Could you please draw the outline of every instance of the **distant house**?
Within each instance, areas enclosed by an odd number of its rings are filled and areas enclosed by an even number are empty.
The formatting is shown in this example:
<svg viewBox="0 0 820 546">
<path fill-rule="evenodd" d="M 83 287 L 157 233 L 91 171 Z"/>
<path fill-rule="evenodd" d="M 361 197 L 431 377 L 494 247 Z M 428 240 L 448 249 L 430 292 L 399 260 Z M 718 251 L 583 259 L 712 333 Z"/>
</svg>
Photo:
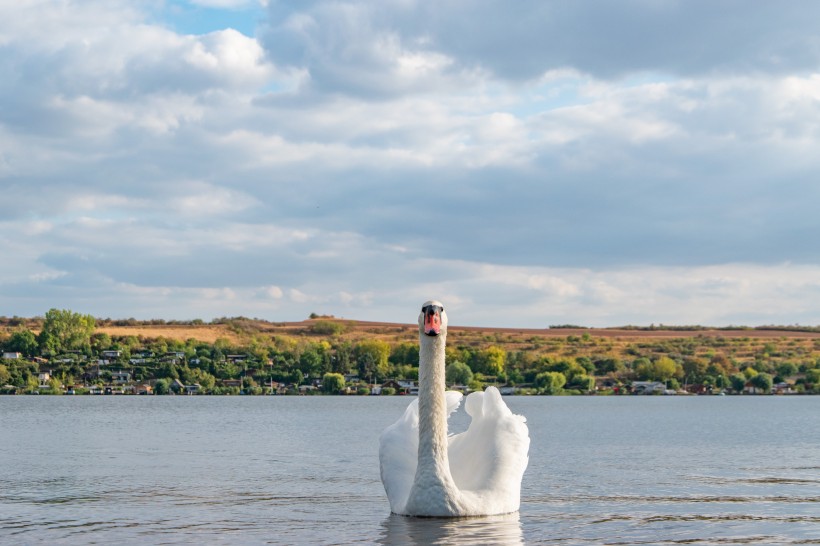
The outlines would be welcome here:
<svg viewBox="0 0 820 546">
<path fill-rule="evenodd" d="M 128 372 L 119 371 L 117 372 L 112 372 L 111 374 L 113 383 L 119 385 L 123 385 L 131 381 L 131 374 Z"/>
<path fill-rule="evenodd" d="M 242 383 L 241 379 L 222 379 L 221 383 L 223 387 L 232 387 L 241 388 Z"/>
<path fill-rule="evenodd" d="M 295 386 L 291 384 L 290 385 L 283 383 L 279 383 L 275 391 L 275 394 L 279 394 L 282 395 L 287 394 L 291 391 L 295 389 Z"/>
<path fill-rule="evenodd" d="M 5 359 L 9 359 L 14 360 L 22 358 L 22 353 L 18 352 L 3 352 L 3 358 Z"/>
<path fill-rule="evenodd" d="M 414 395 L 418 395 L 419 388 L 416 382 L 412 381 L 399 381 L 400 386 L 405 389 L 407 394 Z"/>
<path fill-rule="evenodd" d="M 39 388 L 49 388 L 50 386 L 49 382 L 52 378 L 50 370 L 49 372 L 40 372 L 38 376 Z"/>
<path fill-rule="evenodd" d="M 711 392 L 711 388 L 703 384 L 697 383 L 693 383 L 695 384 L 690 384 L 685 386 L 684 390 L 691 394 L 699 394 L 697 395 L 707 394 Z"/>
<path fill-rule="evenodd" d="M 177 393 L 181 393 L 185 392 L 185 385 L 178 379 L 174 379 L 170 384 L 170 389 L 175 392 Z"/>
<path fill-rule="evenodd" d="M 397 394 L 403 394 L 418 395 L 418 386 L 415 382 L 406 380 L 398 380 L 392 379 L 383 383 L 378 392 L 373 392 L 373 394 L 381 394 L 381 388 L 391 388 L 395 390 Z"/>
<path fill-rule="evenodd" d="M 792 387 L 794 386 L 787 382 L 779 382 L 781 383 L 774 384 L 771 391 L 775 394 L 792 394 L 795 392 Z"/>
<path fill-rule="evenodd" d="M 666 386 L 663 382 L 648 381 L 634 381 L 632 384 L 632 393 L 643 395 L 662 394 L 666 392 Z"/>
<path fill-rule="evenodd" d="M 149 395 L 153 394 L 153 390 L 151 386 L 146 384 L 141 384 L 143 385 L 137 385 L 135 389 L 136 394 L 139 395 Z"/>
<path fill-rule="evenodd" d="M 155 354 L 151 351 L 146 349 L 141 349 L 137 350 L 131 350 L 131 357 L 128 361 L 132 364 L 146 364 L 153 361 L 152 360 Z"/>
<path fill-rule="evenodd" d="M 617 390 L 620 386 L 620 381 L 610 376 L 605 376 L 603 377 L 597 377 L 595 381 L 595 390 Z"/>
<path fill-rule="evenodd" d="M 285 386 L 281 383 L 277 382 L 270 380 L 272 381 L 265 382 L 263 386 L 269 389 L 271 393 L 279 393 L 281 389 Z"/>
<path fill-rule="evenodd" d="M 101 356 L 102 358 L 107 360 L 116 359 L 120 358 L 122 351 L 118 350 L 105 350 L 101 352 Z"/>
<path fill-rule="evenodd" d="M 200 384 L 196 383 L 193 384 L 184 386 L 184 393 L 190 395 L 199 394 L 202 388 Z"/>
</svg>

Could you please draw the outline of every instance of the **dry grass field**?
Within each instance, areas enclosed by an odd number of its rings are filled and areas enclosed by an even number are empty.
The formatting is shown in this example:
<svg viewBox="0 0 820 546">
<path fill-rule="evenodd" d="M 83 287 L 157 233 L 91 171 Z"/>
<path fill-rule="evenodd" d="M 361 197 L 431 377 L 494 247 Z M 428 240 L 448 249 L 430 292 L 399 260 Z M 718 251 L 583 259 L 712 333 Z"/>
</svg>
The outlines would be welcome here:
<svg viewBox="0 0 820 546">
<path fill-rule="evenodd" d="M 493 345 L 509 352 L 519 351 L 555 357 L 593 357 L 610 356 L 632 361 L 639 356 L 671 355 L 677 357 L 698 356 L 708 358 L 721 354 L 739 361 L 769 360 L 803 362 L 820 360 L 820 331 L 777 329 L 664 329 L 556 328 L 536 329 L 473 327 L 453 325 L 449 329 L 448 346 L 481 350 Z M 125 325 L 118 321 L 98 320 L 96 332 L 116 337 L 133 336 L 145 341 L 162 338 L 184 341 L 191 339 L 211 344 L 221 338 L 238 349 L 260 342 L 266 344 L 285 339 L 300 345 L 326 340 L 334 344 L 347 341 L 354 343 L 367 339 L 378 339 L 393 345 L 418 342 L 417 325 L 408 324 L 359 321 L 322 317 L 298 322 L 272 322 L 242 318 L 225 319 L 218 323 L 189 324 L 137 322 Z M 43 319 L 8 319 L 0 325 L 0 340 L 16 329 L 27 328 L 38 333 Z"/>
<path fill-rule="evenodd" d="M 820 332 L 753 329 L 722 330 L 718 329 L 681 330 L 677 329 L 581 329 L 563 328 L 541 329 L 494 328 L 450 326 L 448 345 L 481 349 L 494 345 L 508 351 L 524 351 L 559 357 L 609 355 L 631 360 L 638 356 L 652 356 L 666 354 L 707 357 L 719 353 L 736 359 L 753 360 L 763 355 L 800 361 L 820 358 Z M 162 337 L 181 340 L 194 339 L 210 343 L 222 338 L 239 347 L 253 339 L 285 337 L 306 343 L 326 339 L 336 342 L 378 339 L 392 344 L 417 343 L 417 326 L 413 324 L 370 322 L 324 318 L 297 322 L 274 323 L 244 319 L 231 320 L 224 324 L 168 325 L 100 326 L 97 331 L 114 336 L 136 336 L 146 339 Z M 331 326 L 337 330 L 328 334 Z"/>
<path fill-rule="evenodd" d="M 316 335 L 313 331 L 314 325 L 324 322 L 332 322 L 343 326 L 345 331 L 337 337 L 354 340 L 369 337 L 385 339 L 409 336 L 414 339 L 417 334 L 417 326 L 413 324 L 359 321 L 335 319 L 317 319 L 298 322 L 281 322 L 275 323 L 242 319 L 243 328 L 237 329 L 235 323 L 225 324 L 179 325 L 174 324 L 122 326 L 102 325 L 96 331 L 115 336 L 141 336 L 147 338 L 162 337 L 181 340 L 194 339 L 211 343 L 220 337 L 235 341 L 242 341 L 242 332 L 293 336 Z M 536 338 L 551 339 L 588 334 L 594 337 L 626 341 L 636 341 L 652 339 L 699 338 L 820 339 L 820 332 L 778 329 L 701 329 L 693 330 L 671 329 L 565 328 L 531 329 L 521 328 L 476 327 L 451 325 L 449 330 L 451 337 L 468 338 L 491 336 L 504 338 L 510 341 Z"/>
</svg>

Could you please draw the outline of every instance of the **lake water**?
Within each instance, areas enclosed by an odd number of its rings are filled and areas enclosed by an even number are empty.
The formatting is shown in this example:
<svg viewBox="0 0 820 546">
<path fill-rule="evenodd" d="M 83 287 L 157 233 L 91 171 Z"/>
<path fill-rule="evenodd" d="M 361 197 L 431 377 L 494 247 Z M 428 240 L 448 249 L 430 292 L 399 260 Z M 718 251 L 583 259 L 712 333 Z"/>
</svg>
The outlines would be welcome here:
<svg viewBox="0 0 820 546">
<path fill-rule="evenodd" d="M 820 397 L 506 397 L 510 409 L 527 417 L 531 436 L 530 463 L 524 478 L 520 513 L 503 517 L 450 520 L 391 517 L 378 471 L 378 434 L 400 416 L 410 397 L 48 397 L 0 396 L 0 544 L 711 544 L 820 544 Z M 456 428 L 463 429 L 467 416 L 456 413 Z"/>
</svg>

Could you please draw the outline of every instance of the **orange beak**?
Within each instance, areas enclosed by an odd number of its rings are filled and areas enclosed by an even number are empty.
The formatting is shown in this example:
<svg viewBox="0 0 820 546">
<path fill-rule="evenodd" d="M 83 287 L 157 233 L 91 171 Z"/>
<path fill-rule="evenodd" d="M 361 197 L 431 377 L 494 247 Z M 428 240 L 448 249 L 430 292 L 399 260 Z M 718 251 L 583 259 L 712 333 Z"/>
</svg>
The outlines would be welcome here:
<svg viewBox="0 0 820 546">
<path fill-rule="evenodd" d="M 424 320 L 424 331 L 427 336 L 436 336 L 440 334 L 441 330 L 441 317 L 439 309 L 432 306 L 425 311 Z"/>
</svg>

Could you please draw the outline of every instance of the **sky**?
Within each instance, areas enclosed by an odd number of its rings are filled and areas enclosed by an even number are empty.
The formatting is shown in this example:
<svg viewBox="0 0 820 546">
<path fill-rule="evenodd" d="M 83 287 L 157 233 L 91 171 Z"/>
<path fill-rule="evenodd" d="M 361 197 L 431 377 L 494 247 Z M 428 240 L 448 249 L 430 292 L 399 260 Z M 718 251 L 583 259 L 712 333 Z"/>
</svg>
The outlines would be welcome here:
<svg viewBox="0 0 820 546">
<path fill-rule="evenodd" d="M 353 319 L 413 323 L 426 299 L 442 300 L 453 325 L 535 328 L 565 325 L 820 325 L 820 3 L 723 0 L 521 0 L 512 4 L 498 0 L 319 0 L 291 2 L 271 0 L 0 0 L 0 315 L 31 317 L 56 307 L 106 318 L 186 320 L 241 316 L 277 321 L 305 320 L 311 312 Z"/>
</svg>

